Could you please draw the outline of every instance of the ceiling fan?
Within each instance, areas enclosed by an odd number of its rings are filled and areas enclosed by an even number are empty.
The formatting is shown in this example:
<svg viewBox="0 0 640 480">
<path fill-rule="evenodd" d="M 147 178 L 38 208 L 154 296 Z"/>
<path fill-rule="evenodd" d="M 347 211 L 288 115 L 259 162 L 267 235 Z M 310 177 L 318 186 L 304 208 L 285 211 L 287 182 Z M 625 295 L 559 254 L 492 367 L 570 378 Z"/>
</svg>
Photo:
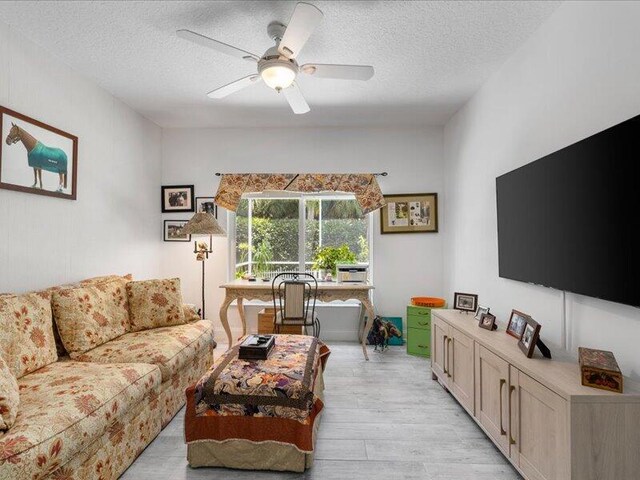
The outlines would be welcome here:
<svg viewBox="0 0 640 480">
<path fill-rule="evenodd" d="M 261 57 L 249 52 L 186 29 L 176 31 L 178 36 L 195 43 L 238 58 L 257 63 L 257 72 L 213 90 L 207 94 L 210 98 L 219 99 L 262 81 L 278 92 L 282 92 L 295 114 L 307 113 L 310 109 L 295 81 L 297 74 L 302 73 L 315 77 L 367 81 L 375 74 L 372 66 L 356 65 L 321 64 L 310 63 L 299 66 L 296 59 L 312 33 L 323 18 L 323 13 L 315 6 L 305 3 L 297 3 L 288 25 L 275 21 L 270 23 L 267 28 L 268 35 L 275 41 L 275 45 L 267 50 Z"/>
</svg>

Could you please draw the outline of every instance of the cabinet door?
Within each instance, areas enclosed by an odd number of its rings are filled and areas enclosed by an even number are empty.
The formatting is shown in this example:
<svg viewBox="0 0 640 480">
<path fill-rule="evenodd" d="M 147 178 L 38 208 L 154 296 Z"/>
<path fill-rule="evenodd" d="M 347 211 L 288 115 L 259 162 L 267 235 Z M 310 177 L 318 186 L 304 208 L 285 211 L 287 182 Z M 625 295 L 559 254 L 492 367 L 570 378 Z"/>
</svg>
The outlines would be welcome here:
<svg viewBox="0 0 640 480">
<path fill-rule="evenodd" d="M 512 422 L 516 421 L 514 432 L 511 458 L 529 480 L 569 480 L 568 468 L 570 455 L 568 444 L 568 406 L 567 401 L 525 374 L 512 367 L 512 371 L 516 370 L 513 380 L 516 388 L 512 391 L 511 399 L 512 409 Z"/>
<path fill-rule="evenodd" d="M 508 407 L 507 402 L 509 386 L 509 364 L 505 361 L 481 345 L 477 345 L 475 355 L 476 359 L 475 366 L 475 414 L 478 421 L 492 438 L 496 444 L 505 454 L 509 454 L 509 442 L 507 429 L 508 417 Z"/>
<path fill-rule="evenodd" d="M 432 372 L 436 374 L 445 385 L 448 384 L 447 365 L 447 345 L 449 338 L 449 325 L 434 315 L 431 324 L 431 333 L 432 337 L 431 346 Z"/>
<path fill-rule="evenodd" d="M 473 415 L 474 413 L 474 342 L 471 338 L 452 327 L 450 330 L 449 355 L 450 364 L 448 370 L 451 374 L 450 381 L 450 390 L 460 403 Z"/>
</svg>

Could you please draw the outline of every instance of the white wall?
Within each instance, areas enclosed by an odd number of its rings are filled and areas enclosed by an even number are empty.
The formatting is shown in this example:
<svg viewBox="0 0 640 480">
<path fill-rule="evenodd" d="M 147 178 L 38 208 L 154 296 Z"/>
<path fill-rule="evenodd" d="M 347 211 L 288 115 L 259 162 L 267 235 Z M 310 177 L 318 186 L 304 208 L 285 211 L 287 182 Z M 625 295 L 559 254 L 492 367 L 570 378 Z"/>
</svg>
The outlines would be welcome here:
<svg viewBox="0 0 640 480">
<path fill-rule="evenodd" d="M 565 2 L 550 18 L 506 63 L 452 119 L 445 128 L 445 192 L 444 217 L 446 290 L 450 298 L 454 291 L 479 292 L 480 303 L 490 306 L 504 324 L 511 309 L 516 308 L 530 314 L 543 325 L 542 337 L 560 344 L 561 292 L 498 278 L 495 177 L 571 144 L 640 113 L 640 2 Z M 613 350 L 625 374 L 640 378 L 640 357 L 637 352 L 640 335 L 640 309 L 567 293 L 567 314 L 570 327 L 569 338 L 572 354 L 577 354 L 578 345 Z"/>
<path fill-rule="evenodd" d="M 133 273 L 137 278 L 152 277 L 159 275 L 161 238 L 160 207 L 161 129 L 86 79 L 61 64 L 40 48 L 26 40 L 7 26 L 0 22 L 0 105 L 45 122 L 79 137 L 78 200 L 72 201 L 0 189 L 0 292 L 29 290 L 108 273 Z M 47 175 L 55 175 L 43 171 L 43 181 Z"/>
<path fill-rule="evenodd" d="M 400 193 L 443 192 L 442 162 L 442 129 L 356 129 L 334 128 L 296 128 L 289 129 L 164 129 L 163 134 L 163 184 L 195 184 L 196 196 L 214 196 L 219 182 L 215 172 L 389 172 L 389 176 L 379 180 L 385 194 Z M 373 259 L 376 290 L 374 298 L 379 314 L 404 317 L 405 307 L 412 295 L 442 295 L 442 247 L 441 234 L 379 235 L 379 215 L 376 211 L 374 215 Z M 164 275 L 182 277 L 186 302 L 200 304 L 200 266 L 194 259 L 192 243 L 166 243 L 163 252 Z M 216 287 L 227 280 L 228 251 L 225 237 L 213 240 L 215 252 L 207 264 L 207 317 L 216 318 L 224 293 Z M 357 308 L 333 309 L 321 312 L 323 339 L 356 339 Z M 189 219 L 191 214 L 165 214 L 164 219 Z M 226 217 L 222 209 L 221 222 L 224 226 Z M 230 318 L 237 326 L 237 317 L 230 314 Z M 255 321 L 255 308 L 250 319 Z"/>
</svg>

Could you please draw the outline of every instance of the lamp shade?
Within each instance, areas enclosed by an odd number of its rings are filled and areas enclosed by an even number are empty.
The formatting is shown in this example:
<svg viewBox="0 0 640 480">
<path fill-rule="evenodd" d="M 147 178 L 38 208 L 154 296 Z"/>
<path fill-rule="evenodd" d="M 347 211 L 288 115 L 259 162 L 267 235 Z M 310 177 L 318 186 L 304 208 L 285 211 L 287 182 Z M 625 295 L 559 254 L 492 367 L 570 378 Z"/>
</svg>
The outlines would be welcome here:
<svg viewBox="0 0 640 480">
<path fill-rule="evenodd" d="M 181 229 L 181 233 L 185 235 L 189 234 L 192 235 L 213 235 L 224 236 L 227 234 L 224 230 L 218 223 L 214 216 L 209 213 L 199 212 L 194 215 L 185 226 Z"/>
</svg>

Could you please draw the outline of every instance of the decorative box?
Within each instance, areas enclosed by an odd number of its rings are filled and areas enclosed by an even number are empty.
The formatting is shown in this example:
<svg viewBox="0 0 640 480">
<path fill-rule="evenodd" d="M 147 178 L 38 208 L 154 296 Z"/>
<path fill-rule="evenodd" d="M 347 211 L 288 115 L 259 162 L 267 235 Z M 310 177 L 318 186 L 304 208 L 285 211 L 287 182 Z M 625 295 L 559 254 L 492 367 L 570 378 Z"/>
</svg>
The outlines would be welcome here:
<svg viewBox="0 0 640 480">
<path fill-rule="evenodd" d="M 579 361 L 581 372 L 582 385 L 620 393 L 623 393 L 623 376 L 612 352 L 601 350 L 579 347 Z"/>
<path fill-rule="evenodd" d="M 266 360 L 268 356 L 275 344 L 275 337 L 272 335 L 250 335 L 239 345 L 239 351 L 238 358 L 246 360 Z"/>
</svg>

